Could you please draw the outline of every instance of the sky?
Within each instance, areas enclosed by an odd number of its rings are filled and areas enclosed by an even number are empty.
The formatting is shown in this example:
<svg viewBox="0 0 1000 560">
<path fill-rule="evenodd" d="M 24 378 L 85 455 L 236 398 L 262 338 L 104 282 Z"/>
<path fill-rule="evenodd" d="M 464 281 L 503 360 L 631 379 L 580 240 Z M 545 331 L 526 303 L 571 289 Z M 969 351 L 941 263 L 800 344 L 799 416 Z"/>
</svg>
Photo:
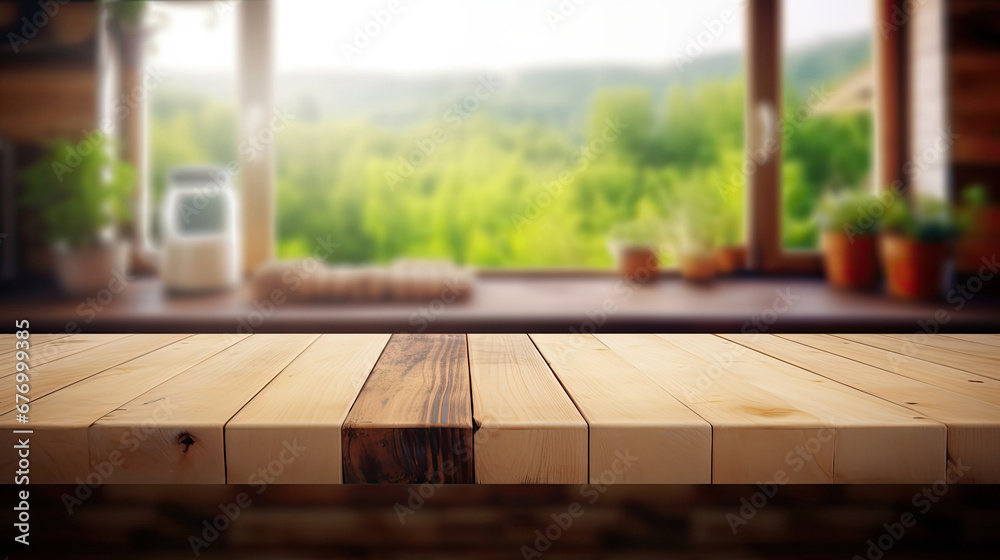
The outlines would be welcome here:
<svg viewBox="0 0 1000 560">
<path fill-rule="evenodd" d="M 508 71 L 536 67 L 597 64 L 660 65 L 672 63 L 695 43 L 702 51 L 699 55 L 742 49 L 743 35 L 742 0 L 280 0 L 275 2 L 275 37 L 277 72 L 347 69 L 400 74 L 463 71 Z M 152 10 L 167 14 L 149 60 L 165 68 L 192 71 L 231 71 L 235 68 L 237 34 L 234 15 L 225 2 L 157 2 Z M 872 28 L 872 0 L 786 0 L 785 48 L 793 48 L 830 37 Z"/>
</svg>

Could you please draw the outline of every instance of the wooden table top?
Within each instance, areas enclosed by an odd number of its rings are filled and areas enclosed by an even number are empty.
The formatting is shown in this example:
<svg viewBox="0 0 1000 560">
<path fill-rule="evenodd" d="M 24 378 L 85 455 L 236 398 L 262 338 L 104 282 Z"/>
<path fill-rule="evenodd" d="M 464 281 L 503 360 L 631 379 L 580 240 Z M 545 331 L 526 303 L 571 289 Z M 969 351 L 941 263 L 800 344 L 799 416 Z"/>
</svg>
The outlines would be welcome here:
<svg viewBox="0 0 1000 560">
<path fill-rule="evenodd" d="M 27 423 L 21 423 L 13 390 L 0 395 L 0 422 L 7 452 L 0 454 L 0 470 L 9 478 L 20 468 L 13 447 L 27 437 L 32 483 L 409 483 L 870 483 L 1000 483 L 1000 335 L 441 334 L 122 334 L 114 335 L 31 335 Z M 16 343 L 12 334 L 0 336 L 0 362 L 9 387 L 15 384 Z"/>
</svg>

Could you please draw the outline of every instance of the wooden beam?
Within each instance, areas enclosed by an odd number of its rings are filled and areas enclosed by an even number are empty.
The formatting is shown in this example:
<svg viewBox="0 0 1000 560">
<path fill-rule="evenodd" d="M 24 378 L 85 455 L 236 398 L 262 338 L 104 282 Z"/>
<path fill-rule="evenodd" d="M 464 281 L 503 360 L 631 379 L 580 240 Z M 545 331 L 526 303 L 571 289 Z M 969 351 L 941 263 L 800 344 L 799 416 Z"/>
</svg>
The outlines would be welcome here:
<svg viewBox="0 0 1000 560">
<path fill-rule="evenodd" d="M 477 429 L 475 433 L 475 466 L 477 483 L 504 484 L 580 484 L 588 482 L 588 426 L 552 372 L 527 335 L 519 334 L 468 334 L 474 418 Z"/>
<path fill-rule="evenodd" d="M 322 335 L 227 423 L 225 431 L 227 479 L 230 483 L 253 484 L 267 469 L 276 470 L 275 462 L 280 463 L 282 484 L 338 484 L 343 483 L 341 445 L 343 424 L 357 396 L 389 339 L 389 335 L 377 334 Z"/>
<path fill-rule="evenodd" d="M 88 432 L 91 463 L 116 465 L 103 481 L 118 483 L 176 483 L 221 484 L 226 482 L 224 439 L 224 425 L 271 380 L 316 339 L 319 335 L 253 335 L 131 400 L 93 424 Z"/>
<path fill-rule="evenodd" d="M 915 421 L 929 418 L 947 425 L 947 458 L 950 463 L 971 468 L 958 482 L 962 483 L 1000 483 L 1000 408 L 924 383 L 869 366 L 776 336 L 761 337 L 750 341 L 746 335 L 723 335 L 749 347 L 837 382 L 911 410 Z M 928 434 L 922 443 L 926 450 L 933 452 L 937 445 L 936 435 Z M 868 462 L 874 462 L 887 457 L 878 447 L 873 447 Z M 901 442 L 889 443 L 885 449 L 892 449 Z M 945 478 L 942 470 L 939 480 Z"/>
<path fill-rule="evenodd" d="M 9 430 L 31 428 L 31 481 L 44 484 L 72 484 L 80 480 L 94 479 L 91 473 L 103 480 L 103 465 L 97 464 L 92 467 L 89 460 L 88 430 L 94 422 L 141 394 L 243 339 L 246 335 L 217 335 L 209 334 L 193 336 L 158 349 L 36 400 L 31 405 L 29 426 L 18 423 L 15 410 L 0 416 L 0 432 L 11 447 L 18 436 Z M 0 472 L 10 480 L 14 476 L 16 457 L 13 453 L 0 458 Z"/>
<path fill-rule="evenodd" d="M 712 426 L 640 371 L 630 365 L 593 336 L 582 334 L 532 334 L 531 338 L 563 385 L 590 427 L 589 481 L 593 484 L 655 483 L 670 484 L 705 484 L 711 482 Z"/>
<path fill-rule="evenodd" d="M 239 22 L 239 87 L 241 139 L 256 137 L 266 129 L 274 112 L 273 8 L 271 0 L 260 0 L 251 2 L 240 2 L 238 6 Z M 255 150 L 252 158 L 247 150 L 240 150 L 239 157 L 240 172 L 238 179 L 241 190 L 244 264 L 245 269 L 249 274 L 273 258 L 275 242 L 275 189 L 274 147 L 272 142 L 259 142 L 261 149 Z"/>
<path fill-rule="evenodd" d="M 474 483 L 472 403 L 466 340 L 465 335 L 435 335 L 397 334 L 392 337 L 360 393 L 344 424 L 342 436 L 344 483 L 392 482 L 397 483 Z"/>
</svg>

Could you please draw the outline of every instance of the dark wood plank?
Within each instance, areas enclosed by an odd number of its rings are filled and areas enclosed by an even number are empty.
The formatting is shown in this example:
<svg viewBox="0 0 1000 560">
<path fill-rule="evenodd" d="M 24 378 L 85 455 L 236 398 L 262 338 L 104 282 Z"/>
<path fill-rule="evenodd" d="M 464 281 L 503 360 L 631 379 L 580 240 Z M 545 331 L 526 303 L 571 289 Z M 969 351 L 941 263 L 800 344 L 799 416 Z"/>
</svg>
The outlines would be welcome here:
<svg viewBox="0 0 1000 560">
<path fill-rule="evenodd" d="M 361 391 L 344 424 L 342 444 L 345 483 L 370 483 L 381 482 L 404 483 L 474 483 L 472 401 L 466 335 L 423 335 L 401 334 L 393 336 Z"/>
</svg>

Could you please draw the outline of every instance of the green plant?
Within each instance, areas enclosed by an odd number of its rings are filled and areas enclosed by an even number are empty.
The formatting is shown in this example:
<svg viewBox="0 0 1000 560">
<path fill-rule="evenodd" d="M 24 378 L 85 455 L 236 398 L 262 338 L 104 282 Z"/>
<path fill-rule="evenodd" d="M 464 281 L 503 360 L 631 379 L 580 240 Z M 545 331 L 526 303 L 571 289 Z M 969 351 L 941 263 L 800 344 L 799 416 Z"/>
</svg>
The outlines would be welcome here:
<svg viewBox="0 0 1000 560">
<path fill-rule="evenodd" d="M 986 186 L 980 183 L 976 183 L 966 187 L 961 194 L 962 203 L 956 213 L 957 226 L 962 233 L 973 231 L 976 226 L 978 221 L 982 218 L 982 210 L 989 205 L 989 192 Z"/>
<path fill-rule="evenodd" d="M 73 248 L 99 244 L 102 234 L 129 220 L 129 200 L 135 177 L 134 168 L 113 155 L 114 144 L 102 133 L 77 144 L 61 139 L 50 144 L 46 155 L 22 172 L 21 178 L 27 186 L 19 200 L 23 206 L 38 210 L 45 225 L 47 240 L 53 244 L 66 244 Z"/>
<path fill-rule="evenodd" d="M 884 231 L 904 236 L 917 241 L 931 243 L 947 241 L 955 237 L 959 232 L 956 216 L 949 203 L 941 199 L 923 196 L 909 202 L 893 194 L 880 221 L 880 228 Z"/>
<path fill-rule="evenodd" d="M 867 235 L 873 234 L 878 230 L 879 222 L 872 215 L 882 209 L 883 203 L 873 194 L 863 191 L 848 190 L 836 193 L 830 193 L 824 196 L 817 206 L 816 221 L 822 231 L 842 232 L 852 236 Z"/>
<path fill-rule="evenodd" d="M 645 217 L 615 224 L 611 229 L 609 235 L 611 241 L 626 246 L 639 246 L 656 248 L 663 243 L 666 236 L 665 226 L 661 220 Z"/>
</svg>

